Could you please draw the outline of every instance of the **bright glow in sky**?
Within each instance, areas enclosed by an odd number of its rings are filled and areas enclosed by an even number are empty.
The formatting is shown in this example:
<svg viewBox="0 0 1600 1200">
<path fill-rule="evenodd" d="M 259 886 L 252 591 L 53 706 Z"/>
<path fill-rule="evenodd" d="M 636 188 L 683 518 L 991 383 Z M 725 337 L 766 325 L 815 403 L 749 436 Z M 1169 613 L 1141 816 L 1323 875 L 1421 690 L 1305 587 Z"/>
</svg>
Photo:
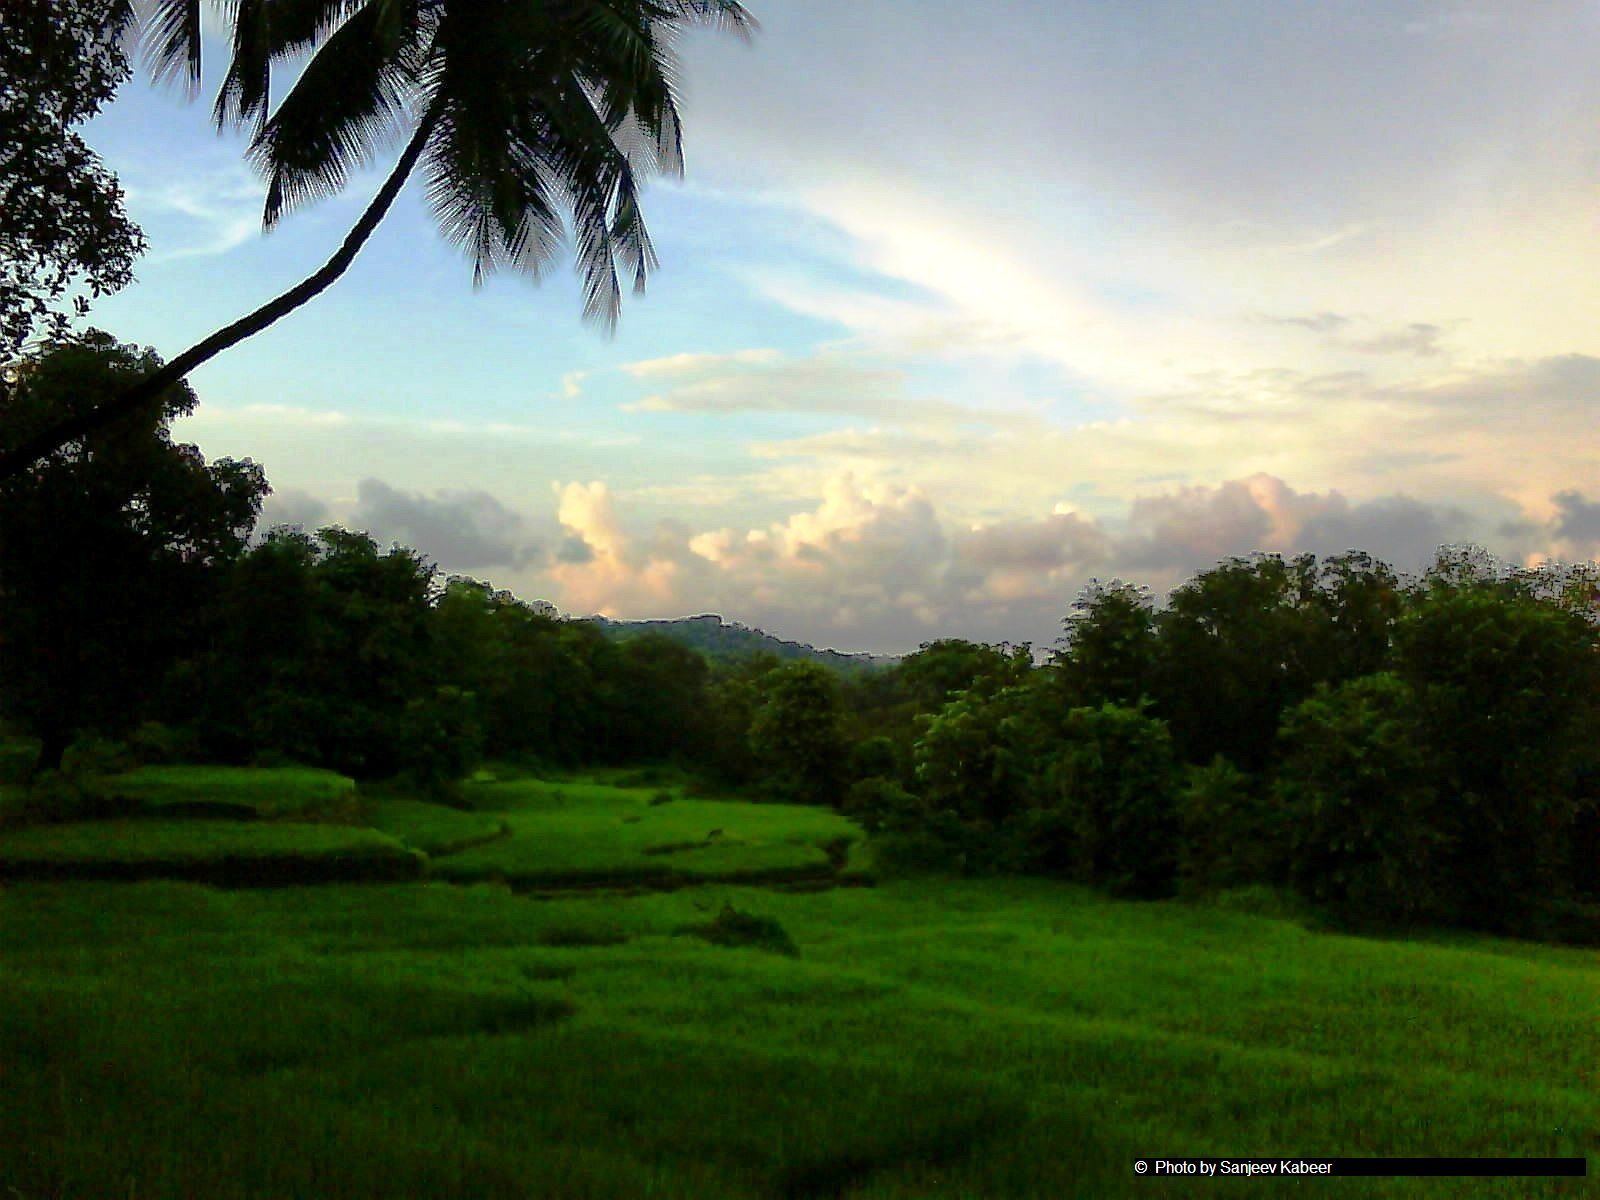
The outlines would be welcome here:
<svg viewBox="0 0 1600 1200">
<path fill-rule="evenodd" d="M 1151 0 L 1116 6 L 1092 0 L 749 0 L 764 29 L 751 47 L 706 31 L 684 42 L 686 182 L 653 185 L 644 206 L 664 267 L 625 309 L 614 340 L 581 323 L 577 280 L 563 267 L 538 286 L 507 276 L 474 293 L 469 265 L 435 235 L 417 187 L 409 188 L 344 279 L 305 308 L 193 374 L 202 408 L 178 430 L 213 456 L 255 457 L 275 487 L 268 522 L 341 523 L 417 547 L 441 565 L 577 612 L 648 618 L 714 611 L 784 636 L 848 650 L 903 652 L 940 635 L 1052 644 L 1075 593 L 1093 575 L 1168 586 L 1232 553 L 1365 550 L 1414 571 L 1444 542 L 1472 540 L 1515 560 L 1600 556 L 1600 75 L 1592 69 L 1600 8 L 1587 0 L 1499 3 L 1452 0 Z M 151 247 L 133 286 L 95 308 L 93 323 L 170 356 L 305 276 L 331 254 L 389 164 L 355 177 L 346 192 L 260 233 L 261 184 L 242 163 L 243 140 L 213 133 L 208 106 L 224 57 L 217 43 L 201 104 L 135 80 L 85 134 L 121 178 Z"/>
</svg>

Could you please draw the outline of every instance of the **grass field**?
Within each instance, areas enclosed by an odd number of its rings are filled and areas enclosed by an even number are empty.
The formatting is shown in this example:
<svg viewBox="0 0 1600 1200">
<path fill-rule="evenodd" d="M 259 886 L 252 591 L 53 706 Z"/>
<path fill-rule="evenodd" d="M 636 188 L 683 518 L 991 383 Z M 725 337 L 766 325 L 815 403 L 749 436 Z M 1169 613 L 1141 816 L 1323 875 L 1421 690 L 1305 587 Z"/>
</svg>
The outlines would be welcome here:
<svg viewBox="0 0 1600 1200">
<path fill-rule="evenodd" d="M 818 808 L 687 799 L 672 789 L 617 787 L 596 782 L 520 780 L 469 785 L 465 794 L 475 810 L 501 819 L 511 831 L 508 838 L 469 849 L 434 864 L 438 877 L 464 881 L 499 879 L 524 887 L 592 884 L 661 886 L 710 880 L 742 881 L 830 877 L 847 844 L 860 840 L 860 828 L 834 812 Z"/>
<path fill-rule="evenodd" d="M 270 768 L 165 765 L 143 767 L 96 781 L 95 789 L 102 794 L 138 802 L 143 808 L 181 815 L 186 811 L 201 811 L 216 815 L 275 818 L 321 809 L 354 796 L 356 785 L 352 779 L 331 771 L 304 767 Z"/>
<path fill-rule="evenodd" d="M 490 814 L 464 812 L 440 805 L 401 797 L 385 797 L 369 801 L 364 808 L 364 820 L 373 827 L 398 838 L 410 847 L 431 855 L 446 855 L 505 836 L 506 824 Z"/>
<path fill-rule="evenodd" d="M 807 894 L 746 886 L 864 870 L 858 830 L 827 810 L 685 799 L 679 787 L 502 778 L 466 787 L 467 812 L 382 793 L 324 801 L 362 824 L 144 818 L 7 829 L 0 834 L 0 1188 L 4 1200 L 188 1197 L 738 1198 L 1101 1197 L 1211 1189 L 1265 1197 L 1284 1185 L 1270 1180 L 1162 1181 L 1133 1175 L 1135 1157 L 1216 1155 L 1583 1155 L 1600 1172 L 1600 954 L 1457 935 L 1430 941 L 1362 939 L 1312 931 L 1293 920 L 1177 903 L 1129 904 L 1043 881 L 911 881 Z M 1577 1196 L 1590 1180 L 1317 1180 L 1331 1196 Z M 185 877 L 232 884 L 319 881 L 323 886 L 223 891 L 188 882 L 36 882 L 50 873 Z M 432 881 L 332 883 L 421 873 L 430 853 Z M 555 889 L 634 884 L 640 895 Z"/>
<path fill-rule="evenodd" d="M 22 878 L 130 878 L 175 877 L 235 884 L 273 884 L 351 879 L 394 879 L 420 876 L 426 863 L 397 839 L 374 829 L 324 824 L 250 824 L 226 821 L 169 820 L 141 818 L 17 828 L 0 835 L 0 880 Z"/>
<path fill-rule="evenodd" d="M 1118 904 L 1059 884 L 911 882 L 800 895 L 717 886 L 643 896 L 532 900 L 495 887 L 430 884 L 222 892 L 186 884 L 22 884 L 0 890 L 0 1041 L 7 1081 L 0 1093 L 0 1194 L 22 1197 L 622 1197 L 1100 1197 L 1199 1190 L 1133 1176 L 1135 1156 L 1198 1154 L 1586 1155 L 1600 1163 L 1594 1015 L 1600 1011 L 1600 969 L 1591 953 L 1478 940 L 1438 946 L 1313 934 L 1289 922 L 1171 904 Z M 1576 1196 L 1592 1181 L 1318 1180 L 1330 1196 Z M 800 957 L 713 946 L 680 932 L 726 901 L 784 924 Z M 1275 1195 L 1281 1182 L 1226 1180 L 1228 1195 Z"/>
</svg>

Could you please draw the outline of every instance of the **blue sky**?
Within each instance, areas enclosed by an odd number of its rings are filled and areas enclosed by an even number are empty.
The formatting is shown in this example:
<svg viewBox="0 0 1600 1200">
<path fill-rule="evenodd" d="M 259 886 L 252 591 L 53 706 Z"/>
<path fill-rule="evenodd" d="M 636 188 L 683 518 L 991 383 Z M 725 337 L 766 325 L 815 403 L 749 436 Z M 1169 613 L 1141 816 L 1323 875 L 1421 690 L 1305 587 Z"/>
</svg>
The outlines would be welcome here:
<svg viewBox="0 0 1600 1200">
<path fill-rule="evenodd" d="M 1600 554 L 1600 291 L 1600 81 L 1589 62 L 1600 13 L 1592 3 L 1300 2 L 825 0 L 751 0 L 763 29 L 752 45 L 700 31 L 683 43 L 686 181 L 653 184 L 644 209 L 663 264 L 610 339 L 586 324 L 568 259 L 538 284 L 503 276 L 474 292 L 469 265 L 437 236 L 416 188 L 408 189 L 346 276 L 310 305 L 193 374 L 202 408 L 179 429 L 209 454 L 257 458 L 275 486 L 268 521 L 339 522 L 418 547 L 440 564 L 576 612 L 647 618 L 710 611 L 826 646 L 900 653 L 938 635 L 1049 642 L 1082 584 L 1118 575 L 1165 588 L 1229 554 L 1365 549 L 1414 570 L 1443 542 L 1473 540 L 1519 562 Z M 133 285 L 95 307 L 93 323 L 170 356 L 300 279 L 328 257 L 377 186 L 388 160 L 261 236 L 261 185 L 244 164 L 240 137 L 214 133 L 208 114 L 223 47 L 215 43 L 200 101 L 135 80 L 85 132 L 123 182 L 151 246 Z"/>
</svg>

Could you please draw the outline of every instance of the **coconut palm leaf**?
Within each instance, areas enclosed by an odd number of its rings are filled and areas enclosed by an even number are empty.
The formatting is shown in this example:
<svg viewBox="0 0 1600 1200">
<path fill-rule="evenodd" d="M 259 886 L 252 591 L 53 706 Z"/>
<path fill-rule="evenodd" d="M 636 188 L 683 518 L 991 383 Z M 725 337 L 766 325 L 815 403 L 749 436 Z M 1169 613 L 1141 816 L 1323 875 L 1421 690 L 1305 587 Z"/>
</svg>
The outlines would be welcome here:
<svg viewBox="0 0 1600 1200">
<path fill-rule="evenodd" d="M 55 449 L 138 408 L 196 367 L 305 304 L 342 275 L 420 164 L 426 176 L 426 195 L 444 236 L 467 252 L 476 284 L 502 265 L 538 278 L 563 245 L 565 210 L 584 287 L 584 316 L 613 330 L 620 310 L 619 264 L 639 293 L 657 262 L 639 203 L 643 177 L 683 170 L 672 39 L 685 26 L 709 24 L 748 38 L 757 25 L 738 0 L 220 0 L 215 6 L 231 33 L 231 55 L 212 113 L 219 126 L 257 122 L 248 157 L 266 178 L 265 226 L 300 204 L 337 193 L 391 136 L 406 143 L 396 165 L 333 256 L 309 278 L 195 345 L 90 414 L 78 414 L 0 454 L 0 481 L 16 474 Z M 192 94 L 201 82 L 201 0 L 150 0 L 142 37 L 156 78 L 184 77 Z M 273 67 L 309 52 L 309 62 L 270 116 Z M 108 0 L 107 30 L 127 20 L 128 0 Z"/>
</svg>

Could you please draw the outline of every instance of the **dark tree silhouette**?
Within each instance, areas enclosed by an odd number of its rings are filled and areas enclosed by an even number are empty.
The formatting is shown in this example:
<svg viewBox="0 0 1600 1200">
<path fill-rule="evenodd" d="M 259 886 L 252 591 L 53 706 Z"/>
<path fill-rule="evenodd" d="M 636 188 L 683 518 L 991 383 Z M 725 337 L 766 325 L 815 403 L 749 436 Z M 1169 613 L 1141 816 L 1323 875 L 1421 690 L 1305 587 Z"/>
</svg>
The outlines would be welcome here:
<svg viewBox="0 0 1600 1200">
<path fill-rule="evenodd" d="M 268 489 L 260 468 L 249 460 L 207 463 L 195 446 L 172 443 L 167 425 L 196 406 L 195 393 L 181 381 L 159 395 L 159 405 L 61 448 L 33 471 L 0 484 L 0 703 L 42 740 L 41 766 L 56 767 L 72 735 L 87 728 L 114 735 L 134 723 L 169 662 L 183 650 L 215 567 L 239 555 Z M 94 405 L 135 379 L 161 369 L 156 355 L 90 330 L 81 343 L 60 345 L 26 366 L 12 399 L 13 419 L 35 425 Z"/>
<path fill-rule="evenodd" d="M 79 316 L 88 309 L 90 298 L 114 292 L 132 280 L 132 263 L 144 246 L 141 232 L 126 219 L 119 184 L 73 129 L 95 115 L 131 70 L 120 40 L 133 15 L 129 0 L 6 0 L 0 7 L 0 364 L 10 361 L 38 334 L 61 339 L 70 319 L 59 303 L 74 285 L 88 290 L 71 305 Z"/>
<path fill-rule="evenodd" d="M 585 316 L 613 329 L 620 308 L 619 263 L 640 293 L 656 260 L 639 205 L 639 183 L 647 172 L 682 173 L 681 135 L 673 88 L 673 38 L 686 25 L 711 23 L 747 36 L 756 23 L 736 0 L 576 0 L 558 5 L 511 0 L 236 0 L 222 7 L 232 31 L 232 56 L 213 111 L 219 126 L 255 122 L 249 156 L 267 179 L 264 224 L 269 228 L 290 208 L 341 191 L 351 168 L 369 160 L 395 134 L 406 140 L 396 165 L 335 254 L 304 282 L 196 344 L 107 402 L 19 440 L 0 455 L 0 480 L 14 476 L 57 447 L 139 408 L 200 365 L 308 302 L 343 274 L 420 163 L 440 231 L 470 255 L 476 284 L 497 267 L 509 266 L 538 279 L 564 242 L 563 212 L 570 214 L 579 270 L 585 280 Z M 200 0 L 158 0 L 145 33 L 160 76 L 186 74 L 191 90 L 198 88 L 201 67 Z M 269 117 L 272 69 L 312 51 L 297 82 Z"/>
</svg>

